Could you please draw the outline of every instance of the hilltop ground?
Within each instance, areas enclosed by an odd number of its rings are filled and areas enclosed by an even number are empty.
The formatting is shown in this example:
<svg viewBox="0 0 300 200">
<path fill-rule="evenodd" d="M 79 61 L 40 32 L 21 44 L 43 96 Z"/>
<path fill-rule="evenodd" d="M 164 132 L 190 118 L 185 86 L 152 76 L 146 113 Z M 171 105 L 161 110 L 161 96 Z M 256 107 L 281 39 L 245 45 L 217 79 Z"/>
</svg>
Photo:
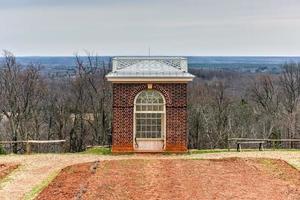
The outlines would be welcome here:
<svg viewBox="0 0 300 200">
<path fill-rule="evenodd" d="M 0 164 L 0 181 L 4 179 L 4 178 L 18 167 L 18 164 L 13 164 L 8 163 L 4 164 Z"/>
<path fill-rule="evenodd" d="M 288 191 L 293 195 L 299 194 L 299 188 L 295 187 L 295 180 L 299 180 L 298 171 L 289 166 L 283 166 L 279 163 L 272 163 L 263 159 L 262 162 L 249 159 L 243 160 L 236 159 L 219 162 L 214 161 L 198 160 L 199 159 L 215 159 L 235 157 L 246 158 L 270 158 L 283 160 L 300 170 L 300 151 L 266 151 L 262 152 L 232 152 L 179 155 L 147 155 L 143 154 L 137 155 L 118 155 L 120 156 L 106 155 L 76 154 L 45 154 L 23 155 L 12 155 L 0 156 L 0 163 L 10 163 L 21 164 L 18 169 L 9 175 L 5 181 L 0 182 L 0 197 L 3 199 L 32 199 L 57 175 L 60 170 L 68 166 L 80 163 L 91 162 L 93 164 L 85 164 L 71 167 L 72 171 L 82 168 L 86 168 L 90 172 L 95 166 L 95 161 L 100 161 L 95 172 L 95 177 L 102 178 L 121 174 L 114 174 L 116 171 L 122 174 L 126 174 L 122 172 L 139 174 L 146 177 L 145 189 L 150 187 L 153 195 L 158 186 L 164 186 L 168 194 L 173 191 L 172 183 L 186 180 L 184 174 L 188 175 L 191 172 L 195 173 L 194 181 L 199 180 L 198 184 L 202 184 L 203 188 L 211 183 L 221 193 L 213 195 L 221 195 L 225 192 L 217 185 L 226 183 L 232 186 L 240 187 L 241 192 L 245 192 L 247 187 L 250 192 L 254 190 L 247 183 L 256 184 L 262 189 L 267 189 L 263 185 L 270 185 L 270 181 L 274 182 L 272 189 L 276 192 L 281 191 L 280 195 Z M 77 189 L 83 190 L 75 195 L 93 195 L 93 193 L 86 192 L 83 186 L 77 185 Z M 267 170 L 275 166 L 284 170 L 279 170 L 279 175 L 272 171 Z M 137 186 L 135 182 L 130 182 L 130 184 L 123 182 L 128 187 L 133 189 Z M 257 178 L 245 179 L 249 182 L 240 182 L 244 176 L 253 176 Z M 99 174 L 104 166 L 111 166 L 112 164 L 113 168 L 105 168 L 107 173 Z M 179 191 L 186 188 L 185 184 L 189 185 L 191 184 L 186 182 L 183 184 L 179 184 Z M 292 174 L 294 179 L 290 182 L 287 181 L 287 174 Z M 243 165 L 250 169 L 247 173 L 243 175 Z M 157 181 L 167 181 L 162 185 L 156 185 Z M 241 177 L 241 180 L 235 179 L 231 182 L 230 177 Z M 125 159 L 130 164 L 122 168 Z M 64 174 L 65 170 L 57 177 L 56 182 Z M 139 167 L 129 167 L 131 163 L 135 163 Z M 214 180 L 224 180 L 224 183 L 220 182 L 214 184 Z M 191 187 L 191 192 L 197 192 L 196 187 Z M 260 173 L 265 171 L 262 176 L 257 176 L 256 172 Z M 162 179 L 161 174 L 162 172 L 168 179 Z M 207 191 L 207 195 L 212 195 L 213 190 Z M 169 168 L 174 170 L 167 173 L 165 170 Z M 152 174 L 141 173 L 153 170 Z M 208 173 L 208 169 L 212 170 L 217 173 Z M 124 181 L 129 177 L 128 174 L 123 178 Z M 179 197 L 186 194 L 178 192 Z M 188 162 L 181 159 L 193 159 Z M 135 180 L 144 180 L 141 176 Z M 89 180 L 99 181 L 97 178 L 94 178 Z M 99 192 L 99 188 L 94 188 L 93 190 Z M 173 177 L 174 173 L 180 176 L 178 177 Z M 99 185 L 105 183 L 100 180 Z M 52 190 L 49 186 L 44 192 L 47 190 Z M 114 160 L 123 160 L 118 163 Z M 177 171 L 182 168 L 185 171 Z M 114 181 L 109 184 L 115 185 Z M 295 196 L 289 197 L 293 200 Z M 108 191 L 111 188 L 104 188 Z M 266 191 L 261 194 L 268 194 Z M 107 161 L 113 160 L 111 163 Z M 116 178 L 115 181 L 120 182 Z M 278 187 L 283 185 L 286 187 Z M 277 188 L 285 188 L 280 190 Z M 139 190 L 142 188 L 135 188 Z M 190 171 L 189 169 L 195 169 Z"/>
<path fill-rule="evenodd" d="M 279 160 L 257 159 L 227 158 L 228 159 L 195 160 L 181 159 L 123 160 L 103 161 L 99 162 L 80 164 L 65 168 L 53 182 L 38 196 L 37 200 L 66 199 L 99 199 L 116 200 L 123 199 L 174 200 L 181 200 L 188 199 L 203 200 L 218 199 L 222 200 L 229 199 L 245 200 L 252 199 L 300 199 L 300 173 L 285 162 Z"/>
</svg>

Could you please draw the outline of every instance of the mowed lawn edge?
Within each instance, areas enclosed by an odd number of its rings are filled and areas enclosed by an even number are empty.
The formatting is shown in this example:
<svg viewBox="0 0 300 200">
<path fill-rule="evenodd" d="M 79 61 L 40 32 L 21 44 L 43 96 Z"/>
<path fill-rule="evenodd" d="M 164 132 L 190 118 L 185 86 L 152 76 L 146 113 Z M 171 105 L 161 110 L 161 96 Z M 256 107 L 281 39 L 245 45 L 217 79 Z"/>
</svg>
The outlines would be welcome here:
<svg viewBox="0 0 300 200">
<path fill-rule="evenodd" d="M 51 173 L 53 174 L 51 174 L 39 184 L 33 187 L 31 191 L 29 193 L 25 194 L 24 200 L 32 200 L 36 198 L 46 187 L 48 187 L 51 182 L 59 175 L 62 170 L 58 170 L 53 172 Z"/>
<path fill-rule="evenodd" d="M 1 178 L 0 176 L 0 190 L 10 181 L 12 176 L 13 176 L 19 169 L 20 171 L 22 166 L 19 164 L 12 164 L 12 167 L 7 170 L 5 174 L 5 176 L 4 174 Z"/>
</svg>

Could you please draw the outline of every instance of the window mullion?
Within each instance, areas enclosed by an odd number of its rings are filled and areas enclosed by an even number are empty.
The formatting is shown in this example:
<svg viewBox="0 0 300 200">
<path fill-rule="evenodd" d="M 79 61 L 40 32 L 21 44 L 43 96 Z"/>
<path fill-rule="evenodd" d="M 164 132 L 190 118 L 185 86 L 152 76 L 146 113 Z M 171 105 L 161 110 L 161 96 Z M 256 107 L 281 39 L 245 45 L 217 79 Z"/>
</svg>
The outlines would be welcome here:
<svg viewBox="0 0 300 200">
<path fill-rule="evenodd" d="M 156 91 L 152 90 L 147 90 L 142 92 L 141 92 L 137 98 L 134 105 L 135 109 L 134 108 L 135 116 L 135 127 L 136 133 L 135 133 L 137 138 L 148 139 L 158 138 L 158 139 L 163 137 L 164 123 L 163 121 L 165 112 L 165 103 L 163 98 L 161 94 Z"/>
</svg>

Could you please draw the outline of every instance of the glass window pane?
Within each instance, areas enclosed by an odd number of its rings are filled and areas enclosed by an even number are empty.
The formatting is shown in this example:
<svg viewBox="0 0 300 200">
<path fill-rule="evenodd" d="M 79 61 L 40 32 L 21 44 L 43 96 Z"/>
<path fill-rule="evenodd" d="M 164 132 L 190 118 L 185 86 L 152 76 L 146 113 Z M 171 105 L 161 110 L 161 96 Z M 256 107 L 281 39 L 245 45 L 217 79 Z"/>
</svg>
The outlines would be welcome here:
<svg viewBox="0 0 300 200">
<path fill-rule="evenodd" d="M 153 129 L 151 130 L 156 132 L 158 127 L 157 126 L 153 126 L 152 128 Z"/>
<path fill-rule="evenodd" d="M 153 111 L 157 111 L 158 110 L 158 106 L 156 105 L 153 106 Z"/>
<path fill-rule="evenodd" d="M 140 106 L 138 104 L 136 107 L 137 112 L 138 111 L 140 111 Z"/>
<path fill-rule="evenodd" d="M 142 92 L 141 92 L 137 98 L 136 100 L 136 104 L 163 104 L 164 101 L 162 96 L 158 91 L 152 90 L 146 90 Z"/>
<path fill-rule="evenodd" d="M 139 138 L 160 138 L 162 134 L 161 132 L 163 128 L 162 127 L 162 118 L 163 114 L 161 113 L 156 113 L 164 110 L 164 100 L 162 95 L 158 92 L 154 90 L 146 90 L 142 92 L 141 92 L 137 98 L 135 104 L 136 102 L 136 111 L 139 112 L 135 114 L 136 118 L 136 137 Z"/>
</svg>

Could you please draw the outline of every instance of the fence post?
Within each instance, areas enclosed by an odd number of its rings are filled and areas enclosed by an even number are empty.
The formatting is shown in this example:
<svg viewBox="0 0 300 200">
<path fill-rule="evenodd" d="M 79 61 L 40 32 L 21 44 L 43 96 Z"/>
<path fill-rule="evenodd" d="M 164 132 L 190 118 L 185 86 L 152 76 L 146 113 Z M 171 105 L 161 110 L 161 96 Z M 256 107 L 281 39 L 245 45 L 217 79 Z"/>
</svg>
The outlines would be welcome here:
<svg viewBox="0 0 300 200">
<path fill-rule="evenodd" d="M 272 141 L 272 149 L 275 150 L 275 141 Z"/>
<path fill-rule="evenodd" d="M 28 141 L 26 141 L 26 154 L 31 154 L 31 143 Z"/>
<path fill-rule="evenodd" d="M 60 153 L 65 153 L 65 148 L 66 150 L 65 146 L 65 142 L 63 142 L 59 144 L 60 148 L 59 152 L 60 150 Z"/>
<path fill-rule="evenodd" d="M 227 147 L 228 153 L 230 150 L 230 142 L 228 138 L 227 140 Z"/>
</svg>

